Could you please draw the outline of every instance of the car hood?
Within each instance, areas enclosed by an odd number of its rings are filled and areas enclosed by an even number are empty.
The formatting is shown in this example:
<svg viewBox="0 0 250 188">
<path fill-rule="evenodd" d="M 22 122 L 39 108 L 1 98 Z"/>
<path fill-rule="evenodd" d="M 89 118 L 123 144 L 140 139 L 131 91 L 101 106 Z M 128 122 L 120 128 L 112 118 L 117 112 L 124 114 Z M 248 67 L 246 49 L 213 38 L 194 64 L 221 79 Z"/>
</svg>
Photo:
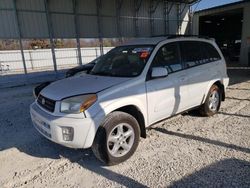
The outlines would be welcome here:
<svg viewBox="0 0 250 188">
<path fill-rule="evenodd" d="M 121 83 L 131 79 L 132 78 L 111 77 L 102 76 L 88 75 L 84 75 L 80 76 L 76 76 L 60 80 L 52 83 L 46 87 L 41 91 L 41 95 L 53 100 L 61 100 L 61 99 L 73 96 L 84 94 L 96 93 L 102 90 L 104 90 L 113 86 Z"/>
</svg>

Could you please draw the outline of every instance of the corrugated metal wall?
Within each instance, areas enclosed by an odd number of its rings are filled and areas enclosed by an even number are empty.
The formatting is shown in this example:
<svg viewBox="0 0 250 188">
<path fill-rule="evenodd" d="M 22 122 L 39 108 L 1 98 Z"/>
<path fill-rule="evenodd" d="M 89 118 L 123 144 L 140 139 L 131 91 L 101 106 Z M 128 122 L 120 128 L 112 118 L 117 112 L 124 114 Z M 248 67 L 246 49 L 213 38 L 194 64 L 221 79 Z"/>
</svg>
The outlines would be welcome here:
<svg viewBox="0 0 250 188">
<path fill-rule="evenodd" d="M 118 37 L 142 37 L 155 35 L 172 34 L 178 34 L 180 23 L 188 11 L 188 5 L 173 3 L 162 0 L 0 0 L 0 38 L 19 38 L 18 29 L 18 24 L 20 27 L 21 38 L 49 38 L 51 30 L 53 38 L 76 38 L 77 33 L 79 38 L 98 38 L 103 37 L 107 38 Z M 163 12 L 168 8 L 171 7 L 171 11 Z M 182 12 L 178 11 L 182 8 Z M 48 6 L 48 12 L 46 9 Z M 17 20 L 15 14 L 17 14 Z"/>
<path fill-rule="evenodd" d="M 99 55 L 105 53 L 103 46 L 103 38 L 117 38 L 144 37 L 157 35 L 178 34 L 185 34 L 187 27 L 188 18 L 189 5 L 185 2 L 196 2 L 192 0 L 99 0 L 0 0 L 0 39 L 18 39 L 20 51 L 20 53 L 15 55 L 18 60 L 14 67 L 14 62 L 4 61 L 6 52 L 0 52 L 0 88 L 2 83 L 15 83 L 23 79 L 29 84 L 30 76 L 36 70 L 30 69 L 31 65 L 32 53 L 28 53 L 23 48 L 23 39 L 49 39 L 50 43 L 50 53 L 48 49 L 46 55 L 41 52 L 38 55 L 45 58 L 39 58 L 38 67 L 47 67 L 46 70 L 53 70 L 56 76 L 61 68 L 62 61 L 61 54 L 66 52 L 55 49 L 55 39 L 62 38 L 67 38 L 76 39 L 76 48 L 73 52 L 75 55 L 72 60 L 80 65 L 90 60 L 86 56 L 86 51 L 82 51 L 80 43 L 80 38 L 99 38 L 100 42 L 100 50 Z M 18 74 L 15 79 L 11 79 L 14 75 L 9 76 L 9 72 L 15 73 L 15 71 L 8 69 L 14 69 L 15 66 L 19 67 L 19 73 L 25 74 L 25 76 Z M 6 77 L 5 73 L 7 69 L 8 73 Z M 9 57 L 13 55 L 13 54 L 7 56 Z"/>
</svg>

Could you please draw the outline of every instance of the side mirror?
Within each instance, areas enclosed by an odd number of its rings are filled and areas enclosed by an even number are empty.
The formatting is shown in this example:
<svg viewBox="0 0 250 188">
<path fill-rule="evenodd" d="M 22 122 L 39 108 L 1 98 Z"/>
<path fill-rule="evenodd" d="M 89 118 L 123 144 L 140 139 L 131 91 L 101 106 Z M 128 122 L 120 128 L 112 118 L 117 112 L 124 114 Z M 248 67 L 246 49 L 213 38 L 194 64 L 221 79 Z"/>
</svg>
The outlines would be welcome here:
<svg viewBox="0 0 250 188">
<path fill-rule="evenodd" d="M 160 78 L 167 77 L 168 76 L 168 72 L 166 68 L 162 67 L 155 67 L 153 68 L 152 69 L 151 78 Z"/>
</svg>

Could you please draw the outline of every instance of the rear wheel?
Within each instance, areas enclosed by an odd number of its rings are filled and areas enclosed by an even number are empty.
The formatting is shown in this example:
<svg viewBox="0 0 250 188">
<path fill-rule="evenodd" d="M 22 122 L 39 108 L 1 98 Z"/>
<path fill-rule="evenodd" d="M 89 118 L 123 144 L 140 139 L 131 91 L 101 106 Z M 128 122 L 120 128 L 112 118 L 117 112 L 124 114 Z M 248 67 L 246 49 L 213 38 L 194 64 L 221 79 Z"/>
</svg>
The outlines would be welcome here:
<svg viewBox="0 0 250 188">
<path fill-rule="evenodd" d="M 140 131 L 139 125 L 136 119 L 132 116 L 126 113 L 117 111 L 112 113 L 107 116 L 103 123 L 99 128 L 96 134 L 96 136 L 93 144 L 92 149 L 96 157 L 100 160 L 104 162 L 109 165 L 112 165 L 120 163 L 126 160 L 131 156 L 132 156 L 136 149 L 139 143 Z"/>
<path fill-rule="evenodd" d="M 205 116 L 211 116 L 217 113 L 220 107 L 221 102 L 221 98 L 222 98 L 220 90 L 218 86 L 213 84 L 209 91 L 205 102 L 201 107 L 200 109 L 200 113 Z"/>
</svg>

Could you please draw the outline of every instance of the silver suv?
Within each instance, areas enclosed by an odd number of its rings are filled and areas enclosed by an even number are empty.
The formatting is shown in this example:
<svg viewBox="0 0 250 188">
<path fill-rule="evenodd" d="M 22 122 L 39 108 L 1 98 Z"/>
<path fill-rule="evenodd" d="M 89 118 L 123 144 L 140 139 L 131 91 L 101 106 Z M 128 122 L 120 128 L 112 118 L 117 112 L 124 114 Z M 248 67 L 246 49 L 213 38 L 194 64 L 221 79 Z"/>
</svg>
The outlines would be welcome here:
<svg viewBox="0 0 250 188">
<path fill-rule="evenodd" d="M 225 91 L 229 81 L 226 70 L 225 60 L 214 40 L 195 37 L 156 37 L 158 38 L 139 39 L 115 48 L 102 57 L 89 74 L 82 74 L 54 82 L 42 89 L 36 100 L 30 107 L 31 117 L 35 127 L 41 134 L 52 141 L 68 147 L 77 148 L 92 148 L 97 158 L 110 165 L 122 162 L 129 158 L 135 151 L 139 143 L 140 136 L 146 138 L 146 128 L 155 123 L 166 118 L 191 109 L 198 108 L 203 116 L 212 116 L 219 110 L 221 101 L 225 100 Z"/>
</svg>

